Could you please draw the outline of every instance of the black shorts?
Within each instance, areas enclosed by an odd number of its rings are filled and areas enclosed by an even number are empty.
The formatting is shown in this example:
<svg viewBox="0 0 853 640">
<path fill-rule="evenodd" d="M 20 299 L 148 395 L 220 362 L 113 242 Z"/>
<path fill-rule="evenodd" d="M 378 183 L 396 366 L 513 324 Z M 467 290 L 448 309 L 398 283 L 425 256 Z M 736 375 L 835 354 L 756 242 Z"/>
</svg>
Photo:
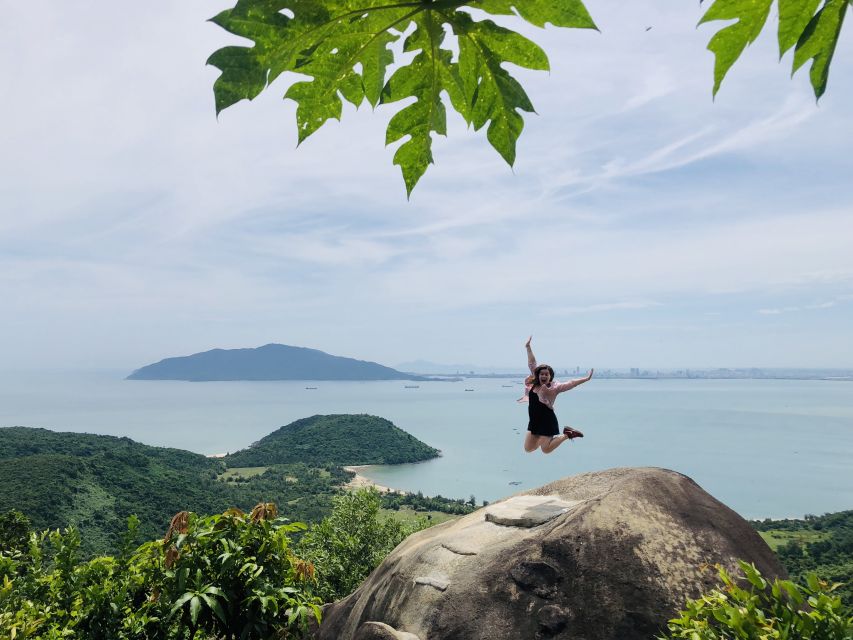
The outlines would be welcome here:
<svg viewBox="0 0 853 640">
<path fill-rule="evenodd" d="M 553 420 L 543 423 L 542 421 L 538 421 L 534 424 L 532 420 L 527 426 L 527 430 L 535 436 L 554 436 L 560 433 L 560 426 L 557 420 L 557 416 L 555 415 Z"/>
</svg>

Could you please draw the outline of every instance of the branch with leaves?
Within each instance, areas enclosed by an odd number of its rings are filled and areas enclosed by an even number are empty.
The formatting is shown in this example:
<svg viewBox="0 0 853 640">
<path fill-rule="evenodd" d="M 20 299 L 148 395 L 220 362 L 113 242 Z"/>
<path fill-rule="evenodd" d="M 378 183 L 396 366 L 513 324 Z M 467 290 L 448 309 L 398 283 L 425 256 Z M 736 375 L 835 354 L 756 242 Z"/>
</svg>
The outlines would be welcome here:
<svg viewBox="0 0 853 640">
<path fill-rule="evenodd" d="M 510 166 L 515 162 L 516 142 L 523 128 L 522 112 L 533 112 L 533 105 L 519 82 L 504 68 L 506 63 L 533 70 L 549 70 L 547 54 L 531 40 L 486 18 L 477 19 L 467 8 L 495 16 L 514 16 L 540 28 L 550 23 L 555 27 L 597 29 L 582 0 L 238 0 L 236 5 L 211 19 L 228 32 L 252 40 L 253 46 L 228 46 L 214 52 L 207 62 L 222 71 L 214 86 L 217 113 L 241 100 L 254 98 L 286 71 L 308 77 L 289 86 L 284 97 L 297 102 L 296 119 L 300 144 L 330 119 L 340 119 L 344 100 L 358 107 L 366 101 L 373 107 L 413 99 L 392 116 L 387 128 L 386 144 L 401 142 L 392 161 L 401 168 L 408 195 L 431 163 L 433 134 L 446 135 L 447 104 L 477 131 L 485 127 L 488 141 Z M 830 63 L 850 0 L 778 0 L 780 56 L 794 47 L 793 72 L 812 59 L 811 79 L 817 98 L 825 91 Z M 715 0 L 700 21 L 736 20 L 713 35 L 708 47 L 715 55 L 714 95 L 734 62 L 763 29 L 774 0 Z"/>
</svg>

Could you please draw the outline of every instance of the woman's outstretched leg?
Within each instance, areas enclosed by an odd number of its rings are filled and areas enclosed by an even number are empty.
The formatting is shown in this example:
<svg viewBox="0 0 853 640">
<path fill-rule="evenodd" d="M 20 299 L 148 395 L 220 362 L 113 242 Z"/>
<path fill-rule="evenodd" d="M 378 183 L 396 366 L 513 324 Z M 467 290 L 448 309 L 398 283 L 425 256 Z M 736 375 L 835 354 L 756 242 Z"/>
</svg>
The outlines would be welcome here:
<svg viewBox="0 0 853 640">
<path fill-rule="evenodd" d="M 564 442 L 570 439 L 568 435 L 562 434 L 551 437 L 549 441 L 541 445 L 542 453 L 548 454 L 552 452 Z"/>
<path fill-rule="evenodd" d="M 558 447 L 564 442 L 571 438 L 566 433 L 552 437 L 546 436 L 539 436 L 527 431 L 524 443 L 524 450 L 529 453 L 541 448 L 542 452 L 546 454 L 550 453 Z"/>
<path fill-rule="evenodd" d="M 524 450 L 529 453 L 535 451 L 538 447 L 539 449 L 541 437 L 536 435 L 529 431 L 527 431 L 525 436 L 524 445 Z"/>
</svg>

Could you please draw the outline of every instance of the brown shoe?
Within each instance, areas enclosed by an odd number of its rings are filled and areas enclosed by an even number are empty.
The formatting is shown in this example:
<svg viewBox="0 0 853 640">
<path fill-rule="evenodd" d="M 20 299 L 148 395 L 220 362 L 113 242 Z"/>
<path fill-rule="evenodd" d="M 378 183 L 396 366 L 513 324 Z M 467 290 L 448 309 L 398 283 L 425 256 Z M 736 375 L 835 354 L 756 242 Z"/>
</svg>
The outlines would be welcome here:
<svg viewBox="0 0 853 640">
<path fill-rule="evenodd" d="M 580 431 L 574 429 L 570 427 L 565 427 L 563 430 L 563 434 L 567 436 L 568 439 L 581 438 L 585 435 Z"/>
</svg>

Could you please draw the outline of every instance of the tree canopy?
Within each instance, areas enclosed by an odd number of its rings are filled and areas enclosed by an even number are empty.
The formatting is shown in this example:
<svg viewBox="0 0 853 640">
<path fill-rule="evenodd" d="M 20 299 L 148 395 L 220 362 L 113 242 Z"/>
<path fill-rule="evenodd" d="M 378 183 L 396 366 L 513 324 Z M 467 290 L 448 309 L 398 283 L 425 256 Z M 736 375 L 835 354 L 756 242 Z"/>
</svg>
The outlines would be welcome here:
<svg viewBox="0 0 853 640">
<path fill-rule="evenodd" d="M 531 70 L 549 70 L 547 54 L 532 40 L 481 15 L 512 16 L 541 28 L 547 24 L 567 28 L 597 29 L 582 0 L 238 0 L 235 6 L 216 15 L 212 21 L 230 33 L 252 40 L 252 46 L 226 46 L 214 52 L 207 61 L 222 71 L 214 86 L 217 113 L 243 99 L 252 99 L 287 71 L 306 77 L 291 84 L 284 95 L 297 103 L 296 118 L 300 144 L 330 119 L 340 119 L 344 99 L 357 107 L 366 101 L 372 106 L 406 101 L 386 126 L 386 144 L 401 142 L 392 161 L 401 168 L 408 195 L 432 162 L 432 134 L 446 135 L 447 104 L 477 131 L 485 127 L 488 141 L 510 166 L 515 162 L 517 141 L 524 123 L 521 113 L 535 110 L 522 86 L 505 67 L 506 62 Z M 715 55 L 713 90 L 715 95 L 728 70 L 765 27 L 772 5 L 778 1 L 778 38 L 780 57 L 793 47 L 793 73 L 811 60 L 810 78 L 817 99 L 824 93 L 834 50 L 850 0 L 713 0 L 699 22 L 728 21 L 711 37 L 708 47 Z"/>
</svg>

